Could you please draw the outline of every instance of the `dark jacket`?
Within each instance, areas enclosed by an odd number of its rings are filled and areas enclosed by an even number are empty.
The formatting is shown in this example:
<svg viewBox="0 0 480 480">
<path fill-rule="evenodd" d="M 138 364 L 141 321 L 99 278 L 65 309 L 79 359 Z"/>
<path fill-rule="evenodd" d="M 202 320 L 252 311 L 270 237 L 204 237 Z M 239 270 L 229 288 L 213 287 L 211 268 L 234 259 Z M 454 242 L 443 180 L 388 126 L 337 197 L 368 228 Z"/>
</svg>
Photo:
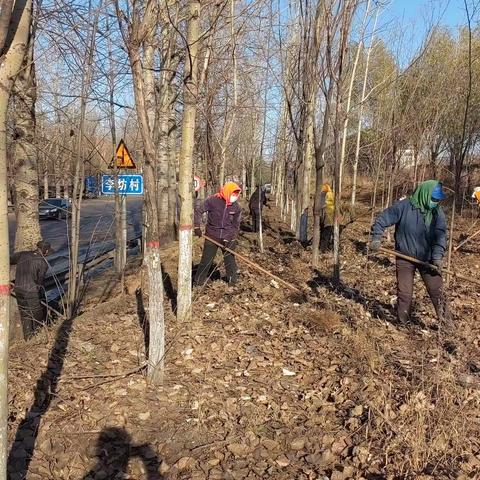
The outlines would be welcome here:
<svg viewBox="0 0 480 480">
<path fill-rule="evenodd" d="M 385 229 L 390 226 L 395 225 L 395 249 L 400 252 L 426 262 L 436 259 L 442 259 L 445 253 L 446 245 L 446 232 L 447 228 L 444 214 L 441 209 L 435 209 L 433 213 L 433 218 L 429 227 L 426 226 L 423 215 L 420 211 L 412 205 L 409 199 L 405 199 L 396 203 L 382 212 L 378 217 L 372 227 L 372 240 L 381 239 Z"/>
<path fill-rule="evenodd" d="M 257 213 L 262 209 L 264 205 L 267 205 L 267 200 L 266 193 L 264 188 L 257 188 L 254 192 L 250 198 L 249 203 L 250 212 L 251 211 Z"/>
<path fill-rule="evenodd" d="M 17 265 L 15 277 L 15 290 L 19 290 L 23 292 L 38 292 L 42 288 L 45 275 L 48 269 L 48 265 L 44 257 L 39 252 L 29 251 L 23 251 L 14 254 L 11 258 L 11 265 Z"/>
<path fill-rule="evenodd" d="M 209 197 L 204 201 L 201 201 L 196 205 L 194 213 L 194 226 L 198 228 L 201 224 L 202 216 L 206 211 L 207 215 L 206 235 L 218 240 L 232 240 L 236 238 L 240 227 L 241 215 L 241 208 L 238 203 L 234 203 L 228 206 L 223 198 L 214 195 Z"/>
</svg>

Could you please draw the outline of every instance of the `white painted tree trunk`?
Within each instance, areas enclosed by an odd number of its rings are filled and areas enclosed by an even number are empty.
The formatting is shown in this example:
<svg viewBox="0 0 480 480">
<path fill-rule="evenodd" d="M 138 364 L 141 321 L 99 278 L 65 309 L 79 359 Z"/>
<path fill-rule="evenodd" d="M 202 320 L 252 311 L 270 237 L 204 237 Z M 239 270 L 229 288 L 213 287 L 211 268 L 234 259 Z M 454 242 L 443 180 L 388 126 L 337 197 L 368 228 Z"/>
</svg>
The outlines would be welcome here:
<svg viewBox="0 0 480 480">
<path fill-rule="evenodd" d="M 179 186 L 180 208 L 179 243 L 177 314 L 177 318 L 183 321 L 191 321 L 192 279 L 192 240 L 193 218 L 193 173 L 192 162 L 194 143 L 196 113 L 198 61 L 198 47 L 200 4 L 199 0 L 189 0 L 189 16 L 187 36 L 188 52 L 185 69 L 184 86 L 184 108 L 182 124 L 182 140 L 179 164 Z"/>
</svg>

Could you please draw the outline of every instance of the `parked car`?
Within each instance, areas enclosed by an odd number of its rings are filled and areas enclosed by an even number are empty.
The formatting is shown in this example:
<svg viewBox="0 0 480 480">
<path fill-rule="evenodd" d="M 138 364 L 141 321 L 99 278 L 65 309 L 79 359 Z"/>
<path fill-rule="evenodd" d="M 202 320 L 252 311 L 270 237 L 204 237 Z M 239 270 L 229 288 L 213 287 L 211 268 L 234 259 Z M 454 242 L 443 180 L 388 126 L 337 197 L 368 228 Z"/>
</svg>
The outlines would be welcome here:
<svg viewBox="0 0 480 480">
<path fill-rule="evenodd" d="M 69 216 L 71 212 L 71 208 L 70 203 L 68 199 L 60 198 L 49 198 L 44 200 L 39 203 L 39 219 L 65 219 Z"/>
</svg>

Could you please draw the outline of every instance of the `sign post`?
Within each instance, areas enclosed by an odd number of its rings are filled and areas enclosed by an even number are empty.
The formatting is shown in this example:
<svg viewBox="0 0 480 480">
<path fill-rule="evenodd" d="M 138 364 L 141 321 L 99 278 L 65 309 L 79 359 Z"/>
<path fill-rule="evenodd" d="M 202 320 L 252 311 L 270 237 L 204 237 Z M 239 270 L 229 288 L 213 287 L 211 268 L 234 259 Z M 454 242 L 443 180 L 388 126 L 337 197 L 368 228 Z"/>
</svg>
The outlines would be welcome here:
<svg viewBox="0 0 480 480">
<path fill-rule="evenodd" d="M 102 194 L 107 195 L 112 194 L 112 184 L 113 186 L 113 193 L 116 198 L 116 213 L 119 217 L 117 220 L 117 240 L 115 262 L 117 272 L 122 272 L 125 266 L 126 262 L 127 226 L 127 198 L 126 193 L 122 191 L 121 187 L 124 187 L 123 190 L 128 190 L 128 185 L 124 185 L 127 180 L 120 180 L 119 171 L 126 169 L 136 169 L 136 165 L 123 139 L 121 139 L 115 151 L 115 154 L 109 166 L 114 172 L 113 178 L 108 178 L 104 181 L 102 176 L 102 186 L 101 190 Z M 130 190 L 135 191 L 135 186 Z M 117 209 L 117 198 L 119 202 Z"/>
</svg>

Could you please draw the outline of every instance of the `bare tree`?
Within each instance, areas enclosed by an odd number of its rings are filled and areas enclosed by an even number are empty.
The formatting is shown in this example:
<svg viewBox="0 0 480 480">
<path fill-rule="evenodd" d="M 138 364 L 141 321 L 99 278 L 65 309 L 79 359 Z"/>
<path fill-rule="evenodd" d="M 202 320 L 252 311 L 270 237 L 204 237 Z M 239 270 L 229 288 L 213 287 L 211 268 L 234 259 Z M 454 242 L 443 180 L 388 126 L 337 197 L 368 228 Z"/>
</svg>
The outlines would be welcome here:
<svg viewBox="0 0 480 480">
<path fill-rule="evenodd" d="M 200 6 L 199 0 L 189 0 L 189 9 L 188 29 L 186 43 L 187 53 L 185 65 L 183 100 L 184 106 L 182 125 L 182 141 L 180 153 L 179 170 L 180 223 L 179 230 L 178 292 L 177 299 L 177 317 L 183 321 L 190 321 L 191 317 L 192 249 L 193 201 L 193 181 L 192 158 L 194 145 L 197 93 L 199 28 Z"/>
<path fill-rule="evenodd" d="M 41 239 L 38 210 L 38 203 L 39 197 L 38 192 L 37 155 L 35 138 L 36 130 L 36 117 L 35 112 L 36 90 L 35 66 L 33 57 L 34 39 L 33 30 L 28 43 L 28 50 L 21 69 L 14 83 L 12 112 L 14 127 L 14 160 L 12 169 L 14 178 L 16 223 L 15 250 L 19 251 L 26 250 L 35 250 L 37 242 Z"/>
<path fill-rule="evenodd" d="M 19 72 L 27 52 L 32 14 L 32 0 L 17 1 L 5 0 L 0 3 L 0 478 L 6 479 L 7 475 L 8 433 L 7 427 L 8 417 L 8 368 L 10 281 L 9 256 L 8 218 L 7 151 L 7 132 L 6 128 L 8 103 L 14 81 Z"/>
<path fill-rule="evenodd" d="M 143 171 L 145 188 L 144 202 L 146 213 L 145 249 L 143 262 L 148 280 L 149 344 L 148 379 L 154 383 L 162 383 L 164 370 L 165 336 L 165 328 L 163 298 L 163 284 L 160 248 L 160 241 L 161 231 L 159 221 L 157 182 L 155 173 L 157 161 L 153 132 L 154 106 L 147 102 L 149 91 L 149 72 L 144 71 L 142 54 L 145 39 L 152 38 L 151 34 L 157 24 L 157 3 L 153 0 L 147 0 L 143 2 L 133 0 L 129 8 L 130 18 L 121 9 L 118 0 L 115 3 L 120 27 L 128 52 L 133 78 L 133 86 L 136 110 L 144 151 L 144 167 Z"/>
<path fill-rule="evenodd" d="M 82 76 L 80 100 L 80 110 L 78 127 L 75 142 L 75 167 L 73 183 L 72 204 L 71 232 L 70 249 L 70 281 L 68 291 L 68 316 L 74 316 L 77 306 L 81 272 L 79 268 L 79 253 L 80 231 L 81 210 L 84 187 L 85 167 L 83 159 L 84 151 L 85 133 L 86 111 L 89 96 L 91 89 L 93 70 L 93 63 L 98 25 L 99 15 L 99 7 L 94 12 L 91 0 L 89 3 L 89 12 L 93 13 L 93 17 L 92 24 L 89 29 L 85 52 L 86 63 Z"/>
</svg>

